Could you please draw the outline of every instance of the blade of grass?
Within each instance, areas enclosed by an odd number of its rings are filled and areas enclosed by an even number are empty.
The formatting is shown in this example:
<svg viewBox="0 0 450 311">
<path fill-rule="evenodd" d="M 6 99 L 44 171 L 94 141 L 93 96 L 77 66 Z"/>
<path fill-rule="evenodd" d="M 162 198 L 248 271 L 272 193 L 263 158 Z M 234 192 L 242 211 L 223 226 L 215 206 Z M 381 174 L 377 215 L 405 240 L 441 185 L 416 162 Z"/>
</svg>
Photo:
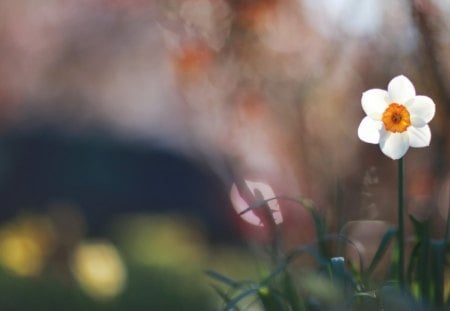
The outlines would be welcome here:
<svg viewBox="0 0 450 311">
<path fill-rule="evenodd" d="M 243 283 L 244 282 L 239 282 L 225 276 L 217 272 L 210 270 L 205 271 L 205 272 L 209 277 L 222 283 L 229 286 L 229 287 L 236 288 L 242 285 Z"/>
<path fill-rule="evenodd" d="M 269 287 L 261 287 L 259 291 L 258 292 L 258 296 L 263 306 L 265 311 L 277 311 L 290 310 L 286 303 L 287 302 L 285 297 L 280 293 Z"/>
<path fill-rule="evenodd" d="M 286 272 L 283 279 L 283 284 L 284 290 L 286 293 L 286 298 L 289 302 L 290 305 L 292 309 L 292 311 L 304 311 L 304 306 L 301 301 L 299 297 L 299 294 L 292 278 L 290 274 Z"/>
<path fill-rule="evenodd" d="M 419 284 L 420 294 L 421 298 L 427 303 L 431 302 L 430 301 L 431 289 L 430 285 L 431 281 L 429 267 L 430 269 L 430 263 L 429 259 L 430 253 L 430 230 L 428 221 L 421 222 L 417 220 L 412 216 L 410 217 L 414 226 L 416 238 L 420 243 L 419 251 L 417 259 L 417 280 Z"/>
<path fill-rule="evenodd" d="M 259 190 L 255 189 L 254 194 L 255 198 L 258 202 L 262 202 L 260 206 L 263 210 L 264 218 L 264 225 L 267 226 L 269 231 L 272 238 L 271 249 L 270 255 L 271 255 L 272 262 L 275 266 L 279 262 L 281 255 L 282 236 L 280 231 L 278 227 L 272 214 L 272 210 L 264 199 L 263 195 Z"/>
<path fill-rule="evenodd" d="M 378 297 L 376 292 L 375 291 L 372 291 L 368 292 L 358 292 L 354 293 L 351 302 L 351 307 L 349 307 L 349 310 L 379 310 L 379 297 Z"/>
<path fill-rule="evenodd" d="M 340 239 L 339 240 L 346 242 L 349 245 L 355 250 L 358 255 L 359 265 L 359 273 L 363 273 L 363 263 L 362 256 L 356 244 L 351 240 L 344 235 L 340 234 L 336 236 Z"/>
<path fill-rule="evenodd" d="M 389 246 L 393 238 L 397 235 L 398 231 L 397 228 L 388 228 L 384 234 L 376 252 L 366 272 L 367 277 L 369 277 L 373 272 L 379 263 Z"/>
<path fill-rule="evenodd" d="M 302 245 L 297 247 L 292 250 L 286 255 L 284 260 L 274 269 L 268 277 L 261 282 L 261 284 L 267 284 L 271 282 L 273 278 L 274 278 L 286 269 L 289 264 L 300 256 L 307 254 L 314 258 L 319 264 L 322 270 L 326 270 L 328 265 L 328 261 L 323 256 L 321 252 L 317 250 L 316 245 L 320 242 L 317 240 L 309 245 Z M 359 257 L 359 265 L 362 272 L 362 258 L 355 244 L 350 240 L 342 235 L 328 235 L 323 238 L 324 241 L 335 240 L 343 240 L 348 243 L 357 250 Z"/>
<path fill-rule="evenodd" d="M 323 247 L 322 243 L 320 243 L 323 239 L 326 233 L 326 227 L 324 219 L 314 206 L 313 201 L 308 199 L 303 198 L 299 198 L 297 202 L 307 210 L 310 214 L 314 224 L 314 226 L 316 230 L 316 237 L 319 241 L 319 246 L 322 248 Z M 325 253 L 324 249 L 321 249 L 323 255 Z"/>
<path fill-rule="evenodd" d="M 342 257 L 334 257 L 330 259 L 330 266 L 331 278 L 340 281 L 338 282 L 346 283 L 347 279 L 346 274 L 345 263 L 345 259 Z"/>
<path fill-rule="evenodd" d="M 352 275 L 349 271 L 346 266 L 345 259 L 342 257 L 333 257 L 330 261 L 330 269 L 331 279 L 335 282 L 341 287 L 346 298 L 347 304 L 350 306 L 353 300 L 352 293 L 356 286 L 356 282 Z"/>
<path fill-rule="evenodd" d="M 250 288 L 244 291 L 237 296 L 231 300 L 230 299 L 229 303 L 225 306 L 224 311 L 230 311 L 234 309 L 238 304 L 240 302 L 245 298 L 253 294 L 255 294 L 259 291 L 259 287 L 255 287 L 257 288 Z"/>
<path fill-rule="evenodd" d="M 300 256 L 304 254 L 308 254 L 312 257 L 318 262 L 320 267 L 326 267 L 328 263 L 322 255 L 323 254 L 319 251 L 317 249 L 314 245 L 307 245 L 309 246 L 304 246 L 298 247 L 292 250 L 286 257 L 286 264 L 288 264 Z"/>
<path fill-rule="evenodd" d="M 274 278 L 278 276 L 281 273 L 286 270 L 287 266 L 295 259 L 304 254 L 308 254 L 320 262 L 322 266 L 326 263 L 317 250 L 314 246 L 304 246 L 298 247 L 293 250 L 285 257 L 284 261 L 279 264 L 270 274 L 269 276 L 264 279 L 261 283 L 261 285 L 266 285 L 272 282 Z"/>
<path fill-rule="evenodd" d="M 434 304 L 437 309 L 440 310 L 444 307 L 444 286 L 445 254 L 446 242 L 442 240 L 437 241 L 431 241 L 431 248 L 432 278 L 434 282 Z"/>
<path fill-rule="evenodd" d="M 288 196 L 276 196 L 271 198 L 270 198 L 256 202 L 256 203 L 252 204 L 246 209 L 239 213 L 239 215 L 243 215 L 253 209 L 265 208 L 265 205 L 269 202 L 275 200 L 282 200 L 289 201 L 295 203 L 299 205 L 309 212 L 312 218 L 316 231 L 317 237 L 318 239 L 325 234 L 325 228 L 323 219 L 314 206 L 313 202 L 311 200 L 301 197 L 297 198 L 293 198 Z"/>
<path fill-rule="evenodd" d="M 421 243 L 419 240 L 414 246 L 412 250 L 408 264 L 407 273 L 407 282 L 411 287 L 411 285 L 413 281 L 413 275 L 416 268 L 417 267 L 418 259 L 420 252 L 421 247 Z"/>
<path fill-rule="evenodd" d="M 221 289 L 216 285 L 215 284 L 211 284 L 211 286 L 216 293 L 220 296 L 224 303 L 226 305 L 230 303 L 231 299 L 228 294 L 227 294 Z M 235 311 L 239 311 L 239 308 L 237 307 L 235 307 Z"/>
<path fill-rule="evenodd" d="M 305 209 L 310 214 L 316 233 L 317 240 L 319 241 L 319 248 L 322 254 L 326 256 L 327 252 L 326 248 L 324 244 L 323 239 L 326 233 L 326 225 L 324 219 L 314 206 L 313 201 L 309 199 L 301 197 L 294 198 L 287 196 L 277 196 L 263 200 L 258 200 L 256 203 L 252 204 L 246 209 L 239 213 L 239 215 L 243 215 L 253 209 L 260 209 L 262 208 L 267 209 L 267 203 L 273 200 L 283 200 L 292 202 L 297 204 Z"/>
</svg>

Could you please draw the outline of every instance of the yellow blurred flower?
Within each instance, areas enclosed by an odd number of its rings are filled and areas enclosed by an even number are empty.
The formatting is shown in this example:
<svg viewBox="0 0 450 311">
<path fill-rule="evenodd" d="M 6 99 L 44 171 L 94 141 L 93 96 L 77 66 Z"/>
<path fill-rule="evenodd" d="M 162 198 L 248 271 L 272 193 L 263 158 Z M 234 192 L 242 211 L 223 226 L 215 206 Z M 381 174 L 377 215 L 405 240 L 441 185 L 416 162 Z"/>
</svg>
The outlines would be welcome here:
<svg viewBox="0 0 450 311">
<path fill-rule="evenodd" d="M 45 217 L 22 217 L 13 222 L 6 225 L 0 231 L 0 264 L 9 270 L 20 276 L 35 276 L 40 274 L 45 264 L 46 260 L 50 254 L 54 246 L 54 233 L 50 222 Z"/>
<path fill-rule="evenodd" d="M 116 248 L 111 243 L 104 241 L 97 241 L 95 242 L 83 242 L 74 250 L 71 266 L 73 272 L 82 289 L 90 296 L 97 299 L 109 299 L 114 297 L 121 293 L 125 287 L 127 276 L 126 270 L 124 264 L 120 255 Z"/>
<path fill-rule="evenodd" d="M 117 228 L 121 237 L 121 244 L 132 260 L 137 263 L 148 266 L 154 266 L 186 269 L 197 266 L 203 259 L 207 252 L 207 248 L 205 238 L 201 229 L 195 222 L 177 215 L 135 215 L 123 220 Z"/>
</svg>

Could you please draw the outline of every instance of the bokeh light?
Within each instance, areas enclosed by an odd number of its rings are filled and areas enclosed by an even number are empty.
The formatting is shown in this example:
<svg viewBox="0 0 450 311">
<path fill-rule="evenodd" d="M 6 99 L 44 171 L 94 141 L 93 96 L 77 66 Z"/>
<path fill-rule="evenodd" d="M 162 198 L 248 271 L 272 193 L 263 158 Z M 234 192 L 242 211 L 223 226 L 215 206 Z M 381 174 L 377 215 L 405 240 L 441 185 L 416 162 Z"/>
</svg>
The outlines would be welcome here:
<svg viewBox="0 0 450 311">
<path fill-rule="evenodd" d="M 20 276 L 29 277 L 34 277 L 39 275 L 44 268 L 47 260 L 51 254 L 55 246 L 55 240 L 54 231 L 49 220 L 45 217 L 29 216 L 23 216 L 4 226 L 0 230 L 0 264 L 9 270 Z"/>
<path fill-rule="evenodd" d="M 75 248 L 72 261 L 72 270 L 76 278 L 84 290 L 90 295 L 99 299 L 109 299 L 113 298 L 122 292 L 126 284 L 127 278 L 127 274 L 125 266 L 117 249 L 110 243 L 102 241 L 85 241 Z"/>
<path fill-rule="evenodd" d="M 173 268 L 181 267 L 188 269 L 193 267 L 200 268 L 198 264 L 204 260 L 208 252 L 208 248 L 205 236 L 200 227 L 193 222 L 179 216 L 173 215 L 130 215 L 116 223 L 115 230 L 120 244 L 132 261 L 143 266 Z"/>
<path fill-rule="evenodd" d="M 0 289 L 9 293 L 0 298 L 0 309 L 62 308 L 64 300 L 74 301 L 68 310 L 116 310 L 214 309 L 218 303 L 203 271 L 209 267 L 221 269 L 238 278 L 267 273 L 265 261 L 243 249 L 250 245 L 252 251 L 267 244 L 268 234 L 256 210 L 241 213 L 258 200 L 278 195 L 311 199 L 335 233 L 346 227 L 368 262 L 384 228 L 395 221 L 395 171 L 374 146 L 361 144 L 355 132 L 363 115 L 360 104 L 362 90 L 385 87 L 387 81 L 400 74 L 408 75 L 419 94 L 428 94 L 436 103 L 437 113 L 430 125 L 433 134 L 430 148 L 408 152 L 405 175 L 408 214 L 431 223 L 432 238 L 443 237 L 449 208 L 450 152 L 450 7 L 447 1 L 325 0 L 81 0 L 73 1 L 44 0 L 26 1 L 2 0 L 0 8 Z M 291 201 L 275 200 L 268 202 L 278 231 L 285 237 L 281 247 L 289 249 L 316 239 L 316 232 L 307 211 Z M 245 194 L 240 182 L 250 189 L 252 199 Z M 413 237 L 413 227 L 406 228 L 409 237 Z M 331 287 L 330 304 L 336 298 Z M 318 285 L 311 280 L 311 291 Z M 319 286 L 329 286 L 318 279 Z"/>
</svg>

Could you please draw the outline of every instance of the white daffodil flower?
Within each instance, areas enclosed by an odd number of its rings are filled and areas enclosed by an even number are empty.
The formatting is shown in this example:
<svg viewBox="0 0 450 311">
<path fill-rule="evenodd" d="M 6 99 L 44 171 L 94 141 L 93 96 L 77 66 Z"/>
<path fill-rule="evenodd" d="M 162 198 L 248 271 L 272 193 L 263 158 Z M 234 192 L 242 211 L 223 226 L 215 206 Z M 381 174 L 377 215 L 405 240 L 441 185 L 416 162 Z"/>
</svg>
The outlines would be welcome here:
<svg viewBox="0 0 450 311">
<path fill-rule="evenodd" d="M 365 142 L 375 144 L 379 144 L 382 152 L 387 156 L 395 160 L 402 158 L 410 147 L 416 148 L 429 146 L 431 138 L 431 132 L 428 124 L 434 116 L 435 112 L 435 105 L 432 99 L 426 96 L 416 96 L 414 85 L 407 77 L 401 75 L 394 78 L 389 82 L 387 91 L 380 89 L 371 89 L 363 93 L 361 101 L 363 109 L 367 116 L 361 122 L 358 129 L 358 137 Z"/>
</svg>

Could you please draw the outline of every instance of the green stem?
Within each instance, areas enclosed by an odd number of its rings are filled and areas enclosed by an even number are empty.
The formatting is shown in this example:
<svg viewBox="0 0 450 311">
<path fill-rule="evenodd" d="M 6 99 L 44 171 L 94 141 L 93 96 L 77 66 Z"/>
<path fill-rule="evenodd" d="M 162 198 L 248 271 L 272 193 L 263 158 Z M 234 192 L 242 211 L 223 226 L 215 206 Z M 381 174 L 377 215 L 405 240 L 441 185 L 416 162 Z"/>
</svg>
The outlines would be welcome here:
<svg viewBox="0 0 450 311">
<path fill-rule="evenodd" d="M 448 241 L 450 230 L 450 201 L 449 204 L 447 212 L 447 217 L 445 231 L 444 238 L 444 242 L 447 243 L 448 243 Z M 450 186 L 449 188 L 449 197 L 450 195 Z"/>
<path fill-rule="evenodd" d="M 404 257 L 405 259 L 404 252 L 404 195 L 403 170 L 404 172 L 403 158 L 398 160 L 398 247 L 399 251 L 398 266 L 398 273 L 399 281 L 401 288 L 404 288 L 405 283 L 404 274 Z"/>
</svg>

